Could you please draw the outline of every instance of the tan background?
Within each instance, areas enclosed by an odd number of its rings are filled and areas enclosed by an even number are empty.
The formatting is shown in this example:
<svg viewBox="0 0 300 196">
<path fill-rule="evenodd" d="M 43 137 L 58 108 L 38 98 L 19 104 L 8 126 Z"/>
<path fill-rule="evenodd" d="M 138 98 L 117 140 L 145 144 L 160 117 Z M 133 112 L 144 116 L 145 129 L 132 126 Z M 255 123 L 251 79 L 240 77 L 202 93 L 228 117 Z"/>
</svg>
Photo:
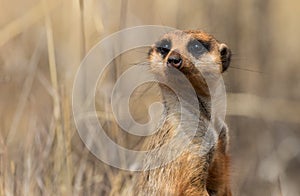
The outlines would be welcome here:
<svg viewBox="0 0 300 196">
<path fill-rule="evenodd" d="M 300 195 L 300 169 L 300 40 L 300 2 L 296 0 L 283 1 L 279 0 L 246 0 L 242 1 L 234 0 L 221 1 L 213 0 L 199 0 L 179 1 L 175 0 L 153 1 L 128 0 L 118 1 L 91 0 L 87 1 L 77 0 L 28 0 L 24 1 L 10 0 L 0 0 L 0 157 L 0 195 L 65 194 L 95 194 L 106 193 L 117 183 L 114 179 L 117 174 L 115 170 L 94 159 L 83 147 L 74 127 L 71 108 L 71 92 L 74 76 L 81 60 L 92 46 L 106 36 L 123 28 L 139 25 L 152 24 L 171 26 L 180 29 L 203 29 L 229 45 L 234 54 L 231 67 L 224 76 L 228 94 L 228 121 L 231 137 L 232 171 L 232 188 L 235 195 Z"/>
</svg>

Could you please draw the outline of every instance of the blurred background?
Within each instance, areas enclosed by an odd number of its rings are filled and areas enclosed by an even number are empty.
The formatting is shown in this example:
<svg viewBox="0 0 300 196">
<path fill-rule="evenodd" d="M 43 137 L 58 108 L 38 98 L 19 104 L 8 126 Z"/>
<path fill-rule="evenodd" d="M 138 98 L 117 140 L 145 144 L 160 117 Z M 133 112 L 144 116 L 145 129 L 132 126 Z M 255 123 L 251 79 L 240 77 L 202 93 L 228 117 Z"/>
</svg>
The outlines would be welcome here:
<svg viewBox="0 0 300 196">
<path fill-rule="evenodd" d="M 227 122 L 230 129 L 231 140 L 230 149 L 232 157 L 232 187 L 234 195 L 300 195 L 300 60 L 299 56 L 300 46 L 299 38 L 300 32 L 300 2 L 296 0 L 283 1 L 279 0 L 246 0 L 242 1 L 234 0 L 221 1 L 213 0 L 192 0 L 188 1 L 168 0 L 161 1 L 117 0 L 106 1 L 102 0 L 26 0 L 22 1 L 12 0 L 0 0 L 0 163 L 0 195 L 105 195 L 111 192 L 118 192 L 117 187 L 122 186 L 122 180 L 116 180 L 121 173 L 93 157 L 80 140 L 73 122 L 71 106 L 71 96 L 74 77 L 82 59 L 95 44 L 105 37 L 123 28 L 151 24 L 168 26 L 180 29 L 200 29 L 210 33 L 230 47 L 234 53 L 231 66 L 224 76 L 228 98 Z M 111 137 L 129 145 L 133 141 L 125 140 L 114 122 L 105 120 L 112 117 L 106 113 L 104 119 L 111 132 Z M 118 70 L 113 68 L 106 73 L 113 78 Z M 142 58 L 146 58 L 147 50 L 140 49 Z"/>
</svg>

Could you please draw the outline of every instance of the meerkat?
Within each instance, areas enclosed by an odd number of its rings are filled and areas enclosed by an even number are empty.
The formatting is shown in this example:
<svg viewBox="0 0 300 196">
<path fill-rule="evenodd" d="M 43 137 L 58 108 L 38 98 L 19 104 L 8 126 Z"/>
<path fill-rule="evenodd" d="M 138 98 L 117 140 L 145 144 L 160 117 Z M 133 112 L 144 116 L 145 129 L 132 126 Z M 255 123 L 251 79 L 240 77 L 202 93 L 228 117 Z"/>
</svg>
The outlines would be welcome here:
<svg viewBox="0 0 300 196">
<path fill-rule="evenodd" d="M 211 116 L 211 98 L 209 88 L 204 75 L 213 73 L 220 75 L 228 69 L 231 58 L 231 51 L 226 44 L 219 42 L 211 35 L 202 31 L 194 30 L 188 31 L 176 31 L 167 33 L 151 47 L 148 58 L 150 69 L 154 74 L 167 80 L 173 83 L 184 91 L 185 87 L 170 71 L 170 69 L 176 69 L 186 77 L 194 89 L 199 103 L 199 113 L 194 113 L 199 121 L 199 125 L 193 138 L 185 151 L 180 154 L 176 159 L 167 164 L 157 168 L 143 171 L 135 176 L 134 191 L 134 195 L 199 195 L 230 196 L 231 194 L 229 169 L 230 163 L 228 151 L 228 129 L 225 123 L 221 121 L 221 129 L 217 134 L 217 140 L 213 144 L 206 147 L 207 141 L 203 141 L 204 135 L 209 131 L 208 126 Z M 180 115 L 185 115 L 184 113 L 180 113 L 178 100 L 173 91 L 164 85 L 159 84 L 165 109 L 165 121 L 163 125 L 157 133 L 146 139 L 143 145 L 146 150 L 157 148 L 170 141 L 170 139 L 184 130 L 176 128 L 180 122 Z M 151 167 L 152 161 L 150 156 L 145 162 L 146 167 Z M 157 150 L 157 156 L 163 159 L 168 156 Z M 186 108 L 187 112 L 191 111 L 195 108 Z M 202 148 L 206 149 L 205 153 L 200 153 Z M 181 145 L 180 142 L 174 145 Z"/>
</svg>

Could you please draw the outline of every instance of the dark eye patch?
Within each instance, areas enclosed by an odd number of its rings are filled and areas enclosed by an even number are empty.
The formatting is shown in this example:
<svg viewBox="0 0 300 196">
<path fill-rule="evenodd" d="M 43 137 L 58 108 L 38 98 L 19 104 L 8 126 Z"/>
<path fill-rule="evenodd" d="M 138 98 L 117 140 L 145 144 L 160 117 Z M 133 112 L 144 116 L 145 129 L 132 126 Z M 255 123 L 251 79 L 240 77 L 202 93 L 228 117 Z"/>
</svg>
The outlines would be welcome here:
<svg viewBox="0 0 300 196">
<path fill-rule="evenodd" d="M 156 46 L 156 50 L 164 57 L 168 54 L 171 49 L 172 45 L 171 41 L 167 39 L 164 39 L 160 41 L 155 44 Z"/>
<path fill-rule="evenodd" d="M 197 58 L 203 54 L 210 50 L 210 44 L 209 42 L 205 42 L 194 39 L 190 41 L 187 45 L 187 49 L 193 56 Z"/>
</svg>

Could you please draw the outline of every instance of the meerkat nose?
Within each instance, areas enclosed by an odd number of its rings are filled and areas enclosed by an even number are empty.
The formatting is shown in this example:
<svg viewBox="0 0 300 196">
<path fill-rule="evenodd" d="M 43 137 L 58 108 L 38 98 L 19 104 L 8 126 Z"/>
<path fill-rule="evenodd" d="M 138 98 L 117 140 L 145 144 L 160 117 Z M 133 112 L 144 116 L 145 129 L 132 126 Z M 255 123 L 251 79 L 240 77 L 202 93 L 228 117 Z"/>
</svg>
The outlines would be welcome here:
<svg viewBox="0 0 300 196">
<path fill-rule="evenodd" d="M 172 51 L 168 57 L 167 62 L 167 66 L 172 66 L 176 68 L 180 69 L 182 65 L 182 60 L 180 54 L 174 51 L 173 52 Z"/>
</svg>

